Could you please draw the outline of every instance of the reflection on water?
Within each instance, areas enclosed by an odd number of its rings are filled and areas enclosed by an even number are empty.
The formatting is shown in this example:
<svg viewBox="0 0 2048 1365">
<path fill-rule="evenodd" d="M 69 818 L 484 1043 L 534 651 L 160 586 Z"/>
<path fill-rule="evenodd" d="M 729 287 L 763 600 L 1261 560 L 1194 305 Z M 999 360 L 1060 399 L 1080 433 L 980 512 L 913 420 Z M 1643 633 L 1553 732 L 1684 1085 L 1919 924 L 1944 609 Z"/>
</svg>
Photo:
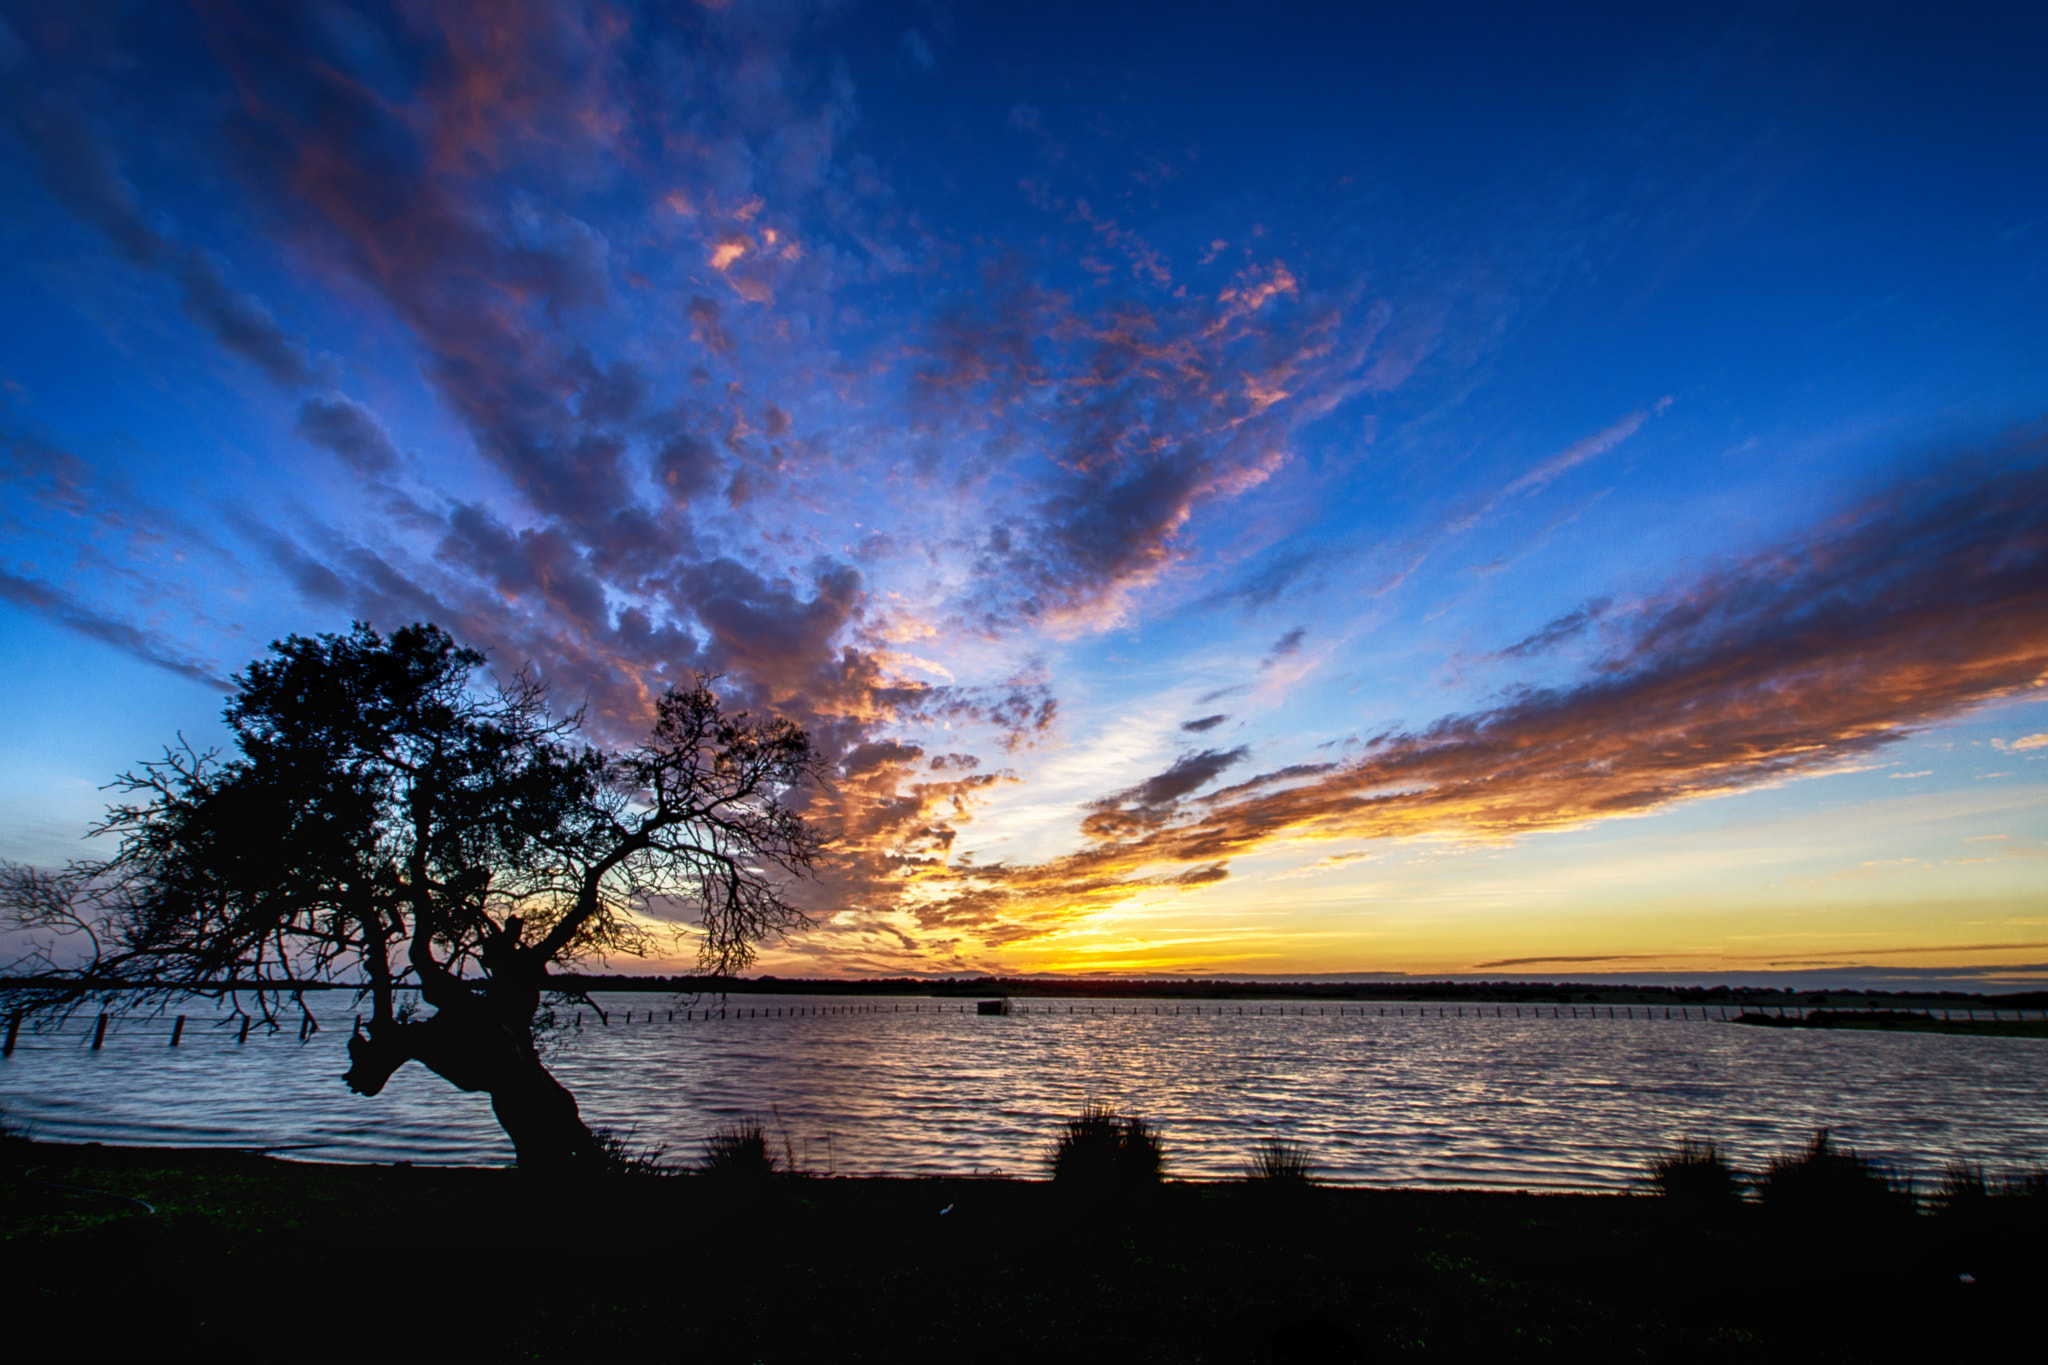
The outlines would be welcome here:
<svg viewBox="0 0 2048 1365">
<path fill-rule="evenodd" d="M 1326 1180 L 1364 1184 L 1616 1188 L 1638 1175 L 1646 1155 L 1686 1134 L 1714 1138 L 1750 1167 L 1828 1123 L 1842 1140 L 1926 1178 L 1954 1157 L 2000 1167 L 2048 1157 L 2048 1045 L 2036 1040 L 1764 1029 L 1693 1020 L 1417 1016 L 1416 1007 L 1260 1005 L 1194 1006 L 1155 1002 L 1028 1002 L 1029 1013 L 987 1018 L 956 1002 L 737 996 L 724 1019 L 655 995 L 601 997 L 613 1022 L 562 1034 L 550 1062 L 593 1122 L 685 1155 L 723 1118 L 754 1112 L 785 1130 L 801 1162 L 841 1174 L 1037 1173 L 1052 1131 L 1087 1098 L 1105 1098 L 1163 1128 L 1172 1175 L 1233 1177 L 1259 1137 L 1279 1134 L 1307 1144 Z M 23 1034 L 18 1052 L 0 1064 L 0 1096 L 9 1124 L 49 1139 L 268 1147 L 328 1160 L 504 1163 L 512 1155 L 483 1095 L 465 1095 L 411 1065 L 376 1099 L 352 1096 L 340 1082 L 350 1010 L 340 995 L 315 1005 L 329 1025 L 302 1045 L 291 1032 L 236 1045 L 233 1034 L 194 1017 L 174 1050 L 168 1021 L 117 1022 L 98 1053 L 79 1022 L 57 1039 Z"/>
</svg>

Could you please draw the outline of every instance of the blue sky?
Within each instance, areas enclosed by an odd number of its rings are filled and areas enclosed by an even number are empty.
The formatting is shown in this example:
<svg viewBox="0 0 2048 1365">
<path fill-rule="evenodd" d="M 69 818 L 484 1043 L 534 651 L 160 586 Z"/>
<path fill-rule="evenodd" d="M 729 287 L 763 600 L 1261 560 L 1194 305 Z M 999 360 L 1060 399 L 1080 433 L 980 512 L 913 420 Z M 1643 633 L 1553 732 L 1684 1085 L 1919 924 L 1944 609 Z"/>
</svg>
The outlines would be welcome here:
<svg viewBox="0 0 2048 1365">
<path fill-rule="evenodd" d="M 0 338 L 0 854 L 49 863 L 74 854 L 109 777 L 174 736 L 216 737 L 222 680 L 279 636 L 432 618 L 511 668 L 530 663 L 609 740 L 630 740 L 669 680 L 715 671 L 736 702 L 803 720 L 838 769 L 811 806 L 838 850 L 809 897 L 821 927 L 766 957 L 773 971 L 1941 972 L 2012 982 L 2048 963 L 2044 876 L 2048 262 L 2043 19 L 2028 6 L 1529 7 L 750 5 L 140 6 L 82 17 L 71 6 L 4 4 Z"/>
</svg>

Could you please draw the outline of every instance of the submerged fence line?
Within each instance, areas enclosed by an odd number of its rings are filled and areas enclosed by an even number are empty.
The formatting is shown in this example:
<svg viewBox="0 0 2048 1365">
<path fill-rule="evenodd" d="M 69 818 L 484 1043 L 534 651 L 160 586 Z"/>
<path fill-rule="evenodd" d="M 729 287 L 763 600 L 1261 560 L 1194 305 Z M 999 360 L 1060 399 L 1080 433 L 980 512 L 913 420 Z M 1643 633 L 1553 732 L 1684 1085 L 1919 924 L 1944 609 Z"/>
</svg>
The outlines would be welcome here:
<svg viewBox="0 0 2048 1365">
<path fill-rule="evenodd" d="M 576 1012 L 566 1026 L 580 1032 L 591 1014 L 591 1027 L 865 1015 L 971 1015 L 1024 1017 L 1295 1018 L 1321 1017 L 1736 1022 L 1738 1014 L 1794 1021 L 1818 1014 L 1843 1016 L 1912 1014 L 1934 1021 L 1934 1008 L 1906 1011 L 1877 1006 L 1850 1007 L 1747 1003 L 1727 1005 L 1511 1004 L 1375 1004 L 1288 1005 L 1270 1002 L 1127 1005 L 1083 1004 L 1011 1000 L 978 1002 L 914 1001 L 848 1005 L 778 1006 L 721 1005 L 621 1010 L 616 1017 L 593 1010 Z M 108 1040 L 167 1038 L 167 1047 L 187 1046 L 187 1015 L 126 1019 L 104 1011 L 90 1022 L 39 1029 L 20 1010 L 7 1017 L 4 1053 L 65 1045 L 102 1049 Z M 1941 1022 L 2048 1022 L 2048 1009 L 1985 1009 L 1941 1008 Z M 224 1041 L 231 1030 L 237 1046 L 249 1042 L 254 1016 L 230 1015 L 194 1032 L 208 1041 Z M 304 1043 L 322 1027 L 309 1013 L 297 1017 L 297 1042 Z M 275 1038 L 291 1031 L 288 1018 L 259 1031 L 259 1039 Z"/>
</svg>

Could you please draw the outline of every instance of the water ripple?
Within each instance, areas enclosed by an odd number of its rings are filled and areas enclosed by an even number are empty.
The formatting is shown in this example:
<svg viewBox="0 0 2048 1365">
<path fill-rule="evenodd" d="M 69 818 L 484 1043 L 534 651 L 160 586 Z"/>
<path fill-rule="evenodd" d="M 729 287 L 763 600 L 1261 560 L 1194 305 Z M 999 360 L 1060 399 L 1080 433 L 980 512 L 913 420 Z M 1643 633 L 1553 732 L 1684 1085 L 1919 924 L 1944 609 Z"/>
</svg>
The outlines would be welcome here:
<svg viewBox="0 0 2048 1365">
<path fill-rule="evenodd" d="M 2003 1168 L 2041 1159 L 2048 1126 L 2048 1072 L 2038 1040 L 1753 1028 L 1697 1020 L 1418 1016 L 1413 1006 L 1321 1014 L 1268 1003 L 1242 1015 L 1143 1002 L 1029 1003 L 1024 1013 L 989 1018 L 952 1003 L 753 996 L 735 1002 L 724 1019 L 638 994 L 602 998 L 614 1023 L 568 1031 L 551 1044 L 551 1064 L 593 1122 L 686 1155 L 721 1121 L 760 1114 L 805 1167 L 844 1174 L 1040 1173 L 1047 1140 L 1086 1099 L 1105 1099 L 1161 1127 L 1175 1176 L 1230 1178 L 1259 1138 L 1277 1135 L 1307 1144 L 1326 1180 L 1373 1185 L 1615 1189 L 1639 1174 L 1647 1155 L 1687 1135 L 1712 1138 L 1752 1168 L 1824 1124 L 1864 1151 L 1926 1179 L 1956 1157 Z M 51 1140 L 278 1148 L 326 1160 L 505 1163 L 512 1155 L 484 1096 L 461 1094 L 417 1066 L 403 1069 L 380 1097 L 364 1100 L 341 1085 L 348 1014 L 329 1008 L 328 1026 L 303 1044 L 287 1033 L 248 1041 L 196 1018 L 173 1050 L 165 1021 L 121 1021 L 96 1053 L 81 1033 L 23 1035 L 18 1053 L 0 1064 L 0 1098 L 10 1122 Z"/>
</svg>

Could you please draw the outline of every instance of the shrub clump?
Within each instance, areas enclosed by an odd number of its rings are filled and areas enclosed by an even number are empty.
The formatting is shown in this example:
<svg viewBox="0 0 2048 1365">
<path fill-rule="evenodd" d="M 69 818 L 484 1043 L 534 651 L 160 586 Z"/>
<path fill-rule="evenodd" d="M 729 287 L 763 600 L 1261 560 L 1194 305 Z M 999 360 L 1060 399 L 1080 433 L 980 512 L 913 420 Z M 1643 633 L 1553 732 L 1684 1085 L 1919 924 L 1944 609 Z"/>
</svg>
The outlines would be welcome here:
<svg viewBox="0 0 2048 1365">
<path fill-rule="evenodd" d="M 695 1170 L 700 1175 L 723 1183 L 752 1186 L 764 1183 L 779 1172 L 780 1164 L 771 1149 L 765 1127 L 759 1119 L 751 1116 L 725 1123 L 703 1140 Z"/>
<path fill-rule="evenodd" d="M 1691 1207 L 1702 1208 L 1727 1206 L 1741 1200 L 1744 1180 L 1721 1154 L 1713 1142 L 1685 1137 L 1676 1148 L 1659 1154 L 1650 1165 L 1650 1182 L 1661 1195 Z"/>
<path fill-rule="evenodd" d="M 1309 1184 L 1314 1169 L 1308 1150 L 1304 1145 L 1279 1138 L 1267 1138 L 1259 1142 L 1245 1168 L 1246 1180 L 1254 1182 L 1271 1182 L 1295 1185 Z"/>
<path fill-rule="evenodd" d="M 1067 1120 L 1048 1160 L 1055 1183 L 1073 1188 L 1096 1190 L 1130 1190 L 1156 1185 L 1161 1177 L 1164 1155 L 1158 1132 L 1139 1117 L 1123 1115 L 1107 1104 L 1089 1101 L 1078 1116 Z"/>
<path fill-rule="evenodd" d="M 1827 1128 L 1820 1128 L 1805 1149 L 1773 1158 L 1756 1186 L 1767 1208 L 1794 1215 L 1832 1220 L 1853 1220 L 1914 1211 L 1915 1205 L 1910 1182 L 1896 1179 L 1883 1166 L 1832 1142 Z"/>
</svg>

